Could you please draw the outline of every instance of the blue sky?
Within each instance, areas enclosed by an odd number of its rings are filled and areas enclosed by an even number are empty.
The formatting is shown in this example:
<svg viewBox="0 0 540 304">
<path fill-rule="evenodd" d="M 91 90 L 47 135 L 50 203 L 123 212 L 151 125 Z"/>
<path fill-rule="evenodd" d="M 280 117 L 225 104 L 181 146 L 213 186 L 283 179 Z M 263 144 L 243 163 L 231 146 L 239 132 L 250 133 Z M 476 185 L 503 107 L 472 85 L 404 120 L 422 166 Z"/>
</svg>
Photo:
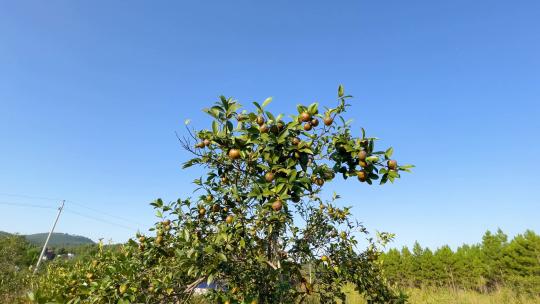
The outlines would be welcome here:
<svg viewBox="0 0 540 304">
<path fill-rule="evenodd" d="M 35 197 L 70 199 L 56 230 L 124 242 L 137 228 L 144 230 L 156 220 L 148 203 L 158 197 L 170 200 L 191 195 L 191 181 L 202 173 L 197 170 L 181 170 L 181 163 L 190 157 L 179 145 L 173 132 L 183 132 L 183 121 L 189 117 L 196 127 L 206 127 L 209 121 L 200 111 L 222 94 L 235 97 L 246 105 L 273 95 L 272 111 L 293 112 L 296 104 L 317 101 L 331 106 L 339 82 L 355 97 L 348 115 L 355 120 L 353 126 L 381 138 L 380 147 L 394 146 L 396 159 L 418 167 L 395 184 L 369 188 L 354 181 L 329 183 L 329 187 L 343 194 L 342 204 L 354 206 L 353 213 L 372 230 L 390 231 L 398 234 L 393 246 L 410 245 L 416 240 L 430 247 L 478 241 L 485 230 L 499 227 L 511 235 L 530 229 L 540 232 L 540 201 L 537 157 L 540 153 L 540 25 L 538 1 L 423 1 L 176 1 L 6 1 L 0 2 L 0 200 L 0 230 L 25 233 L 48 231 L 56 210 L 12 205 L 25 204 L 53 207 L 57 201 Z"/>
</svg>

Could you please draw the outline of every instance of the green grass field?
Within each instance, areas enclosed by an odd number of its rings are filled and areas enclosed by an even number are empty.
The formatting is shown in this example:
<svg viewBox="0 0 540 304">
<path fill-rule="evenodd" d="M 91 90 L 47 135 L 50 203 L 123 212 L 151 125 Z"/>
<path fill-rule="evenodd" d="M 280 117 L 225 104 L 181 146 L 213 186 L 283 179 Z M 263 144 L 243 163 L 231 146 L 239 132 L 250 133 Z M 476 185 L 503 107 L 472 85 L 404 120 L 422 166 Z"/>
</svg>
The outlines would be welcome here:
<svg viewBox="0 0 540 304">
<path fill-rule="evenodd" d="M 429 304 L 533 304 L 540 303 L 540 298 L 537 297 L 533 298 L 522 296 L 520 296 L 509 290 L 502 290 L 488 294 L 482 294 L 472 291 L 455 291 L 448 289 L 426 290 L 414 289 L 406 291 L 409 296 L 409 302 L 412 304 L 422 303 Z M 364 303 L 360 296 L 351 296 L 350 302 L 348 299 L 348 303 Z"/>
<path fill-rule="evenodd" d="M 428 290 L 420 289 L 413 289 L 405 291 L 409 296 L 409 303 L 414 304 L 540 304 L 540 297 L 535 297 L 533 298 L 519 295 L 508 289 L 502 289 L 496 292 L 488 294 L 482 294 L 472 291 L 454 291 L 450 289 L 432 289 Z M 361 304 L 366 303 L 362 297 L 351 289 L 347 291 L 347 299 L 345 304 Z M 305 303 L 314 304 L 321 304 L 317 299 L 311 299 Z"/>
</svg>

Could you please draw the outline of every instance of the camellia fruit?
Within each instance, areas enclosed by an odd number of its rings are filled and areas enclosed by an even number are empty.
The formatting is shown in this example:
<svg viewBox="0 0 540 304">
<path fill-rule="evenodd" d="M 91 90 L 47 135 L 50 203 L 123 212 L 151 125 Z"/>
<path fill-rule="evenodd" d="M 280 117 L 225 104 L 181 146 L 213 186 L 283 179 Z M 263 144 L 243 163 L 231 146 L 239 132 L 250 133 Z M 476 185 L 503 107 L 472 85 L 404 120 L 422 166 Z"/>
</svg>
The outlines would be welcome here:
<svg viewBox="0 0 540 304">
<path fill-rule="evenodd" d="M 310 122 L 313 127 L 317 127 L 319 124 L 319 123 L 318 119 L 314 118 L 310 120 Z"/>
<path fill-rule="evenodd" d="M 268 133 L 269 129 L 269 128 L 266 124 L 262 124 L 261 126 L 260 124 L 259 131 L 262 133 Z"/>
<path fill-rule="evenodd" d="M 397 168 L 397 161 L 395 160 L 389 160 L 387 163 L 389 169 L 392 170 L 396 170 Z"/>
<path fill-rule="evenodd" d="M 204 139 L 203 143 L 205 147 L 206 146 L 209 146 L 211 143 L 212 142 L 208 139 Z"/>
<path fill-rule="evenodd" d="M 300 144 L 301 140 L 297 137 L 294 137 L 292 140 L 292 144 L 296 146 Z"/>
<path fill-rule="evenodd" d="M 311 120 L 311 115 L 307 112 L 302 112 L 300 115 L 300 121 L 303 122 L 307 122 Z"/>
<path fill-rule="evenodd" d="M 240 157 L 240 150 L 236 149 L 230 149 L 228 153 L 229 158 L 233 160 L 239 159 Z"/>
<path fill-rule="evenodd" d="M 366 168 L 368 165 L 369 164 L 365 161 L 359 161 L 359 165 L 363 168 Z"/>
<path fill-rule="evenodd" d="M 234 218 L 232 215 L 228 215 L 226 218 L 226 220 L 225 220 L 227 224 L 231 224 L 233 222 Z"/>
<path fill-rule="evenodd" d="M 357 177 L 359 181 L 364 182 L 367 180 L 367 173 L 364 171 L 361 171 L 357 172 Z"/>
<path fill-rule="evenodd" d="M 212 207 L 212 211 L 215 212 L 219 212 L 220 208 L 221 207 L 217 204 L 214 204 Z"/>
<path fill-rule="evenodd" d="M 271 182 L 273 181 L 275 176 L 274 173 L 270 172 L 267 172 L 265 175 L 265 179 L 267 182 Z"/>
<path fill-rule="evenodd" d="M 311 123 L 308 122 L 304 124 L 304 129 L 305 131 L 309 131 L 313 128 L 312 127 Z"/>
<path fill-rule="evenodd" d="M 200 208 L 199 211 L 199 215 L 204 216 L 206 213 L 206 209 L 204 208 Z"/>
<path fill-rule="evenodd" d="M 316 179 L 315 183 L 319 186 L 323 186 L 324 182 L 325 181 L 321 178 L 316 178 Z"/>
<path fill-rule="evenodd" d="M 263 116 L 261 115 L 259 115 L 256 119 L 256 123 L 260 126 L 264 124 L 265 122 L 265 120 Z"/>
<path fill-rule="evenodd" d="M 279 200 L 274 201 L 272 204 L 272 209 L 275 211 L 280 211 L 282 208 L 282 204 L 281 200 L 277 199 Z"/>
<path fill-rule="evenodd" d="M 360 161 L 365 161 L 367 157 L 367 152 L 365 151 L 361 151 L 358 153 L 358 157 Z"/>
<path fill-rule="evenodd" d="M 333 118 L 332 118 L 328 116 L 324 118 L 323 121 L 326 126 L 330 126 L 333 122 Z"/>
</svg>

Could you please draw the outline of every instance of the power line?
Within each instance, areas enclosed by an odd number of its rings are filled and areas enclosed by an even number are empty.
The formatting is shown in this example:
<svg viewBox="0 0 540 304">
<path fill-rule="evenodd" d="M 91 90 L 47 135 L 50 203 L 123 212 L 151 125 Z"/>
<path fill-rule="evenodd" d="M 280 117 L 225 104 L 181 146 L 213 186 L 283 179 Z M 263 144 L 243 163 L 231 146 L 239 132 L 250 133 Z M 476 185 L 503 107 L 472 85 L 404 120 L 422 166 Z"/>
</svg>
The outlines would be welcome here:
<svg viewBox="0 0 540 304">
<path fill-rule="evenodd" d="M 93 216 L 88 215 L 65 208 L 64 211 L 67 212 L 83 217 L 115 226 L 123 228 L 132 231 L 137 231 L 140 229 L 120 224 L 113 222 L 100 218 Z M 46 209 L 58 209 L 58 207 L 30 204 L 20 203 L 8 202 L 0 201 L 0 205 L 14 206 L 19 207 L 37 208 Z"/>
<path fill-rule="evenodd" d="M 127 218 L 112 214 L 96 209 L 86 206 L 88 204 L 85 204 L 71 200 L 65 200 L 70 204 L 72 204 L 89 210 L 106 216 L 124 221 L 128 223 L 135 223 L 139 225 L 143 226 L 145 225 L 141 223 Z M 63 199 L 59 199 L 41 196 L 36 196 L 23 194 L 3 193 L 0 192 L 0 195 L 14 197 L 16 197 L 34 199 L 43 200 L 60 201 Z"/>
<path fill-rule="evenodd" d="M 66 212 L 70 213 L 83 217 L 97 221 L 105 223 L 111 225 L 119 227 L 132 231 L 138 231 L 139 229 L 132 227 L 116 223 L 109 221 L 96 217 L 88 215 L 71 210 L 70 210 L 66 208 L 65 211 Z"/>
<path fill-rule="evenodd" d="M 5 196 L 16 197 L 25 198 L 43 200 L 60 201 L 63 199 L 56 198 L 52 198 L 40 196 L 35 196 L 20 194 L 4 193 L 0 193 L 0 195 Z"/>
<path fill-rule="evenodd" d="M 81 203 L 75 202 L 71 200 L 67 200 L 68 203 L 87 209 L 94 212 L 99 213 L 103 215 L 121 220 L 127 222 L 131 223 L 135 223 L 139 225 L 145 225 L 141 223 L 127 218 L 116 215 L 110 214 L 97 209 L 92 208 L 85 205 Z"/>
<path fill-rule="evenodd" d="M 21 203 L 7 202 L 2 202 L 4 201 L 0 202 L 0 205 L 6 205 L 22 207 L 36 208 L 49 209 L 57 209 L 57 207 L 40 205 L 30 204 Z"/>
</svg>

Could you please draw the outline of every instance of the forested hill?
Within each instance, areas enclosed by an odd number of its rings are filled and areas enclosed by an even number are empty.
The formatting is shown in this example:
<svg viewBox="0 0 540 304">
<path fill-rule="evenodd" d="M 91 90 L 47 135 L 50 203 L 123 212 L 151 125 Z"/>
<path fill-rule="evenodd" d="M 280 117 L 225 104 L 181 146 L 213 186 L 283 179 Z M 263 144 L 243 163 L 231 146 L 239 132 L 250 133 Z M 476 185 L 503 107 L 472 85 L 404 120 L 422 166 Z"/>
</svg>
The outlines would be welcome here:
<svg viewBox="0 0 540 304">
<path fill-rule="evenodd" d="M 72 235 L 64 233 L 53 233 L 49 242 L 49 247 L 69 246 L 78 245 L 90 244 L 94 244 L 94 241 L 84 236 Z M 25 237 L 30 243 L 38 245 L 43 245 L 47 237 L 48 233 L 36 233 L 38 234 L 25 235 Z"/>
</svg>

